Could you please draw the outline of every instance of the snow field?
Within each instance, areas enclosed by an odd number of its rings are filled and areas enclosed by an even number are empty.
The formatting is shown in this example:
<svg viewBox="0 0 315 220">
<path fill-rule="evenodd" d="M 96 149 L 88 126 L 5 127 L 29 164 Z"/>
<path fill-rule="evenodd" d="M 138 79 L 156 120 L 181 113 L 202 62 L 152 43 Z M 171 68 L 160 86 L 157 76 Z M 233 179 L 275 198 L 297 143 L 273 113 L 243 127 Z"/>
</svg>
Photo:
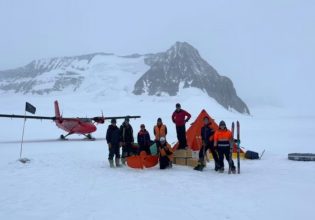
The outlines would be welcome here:
<svg viewBox="0 0 315 220">
<path fill-rule="evenodd" d="M 129 114 L 142 115 L 141 119 L 131 120 L 134 129 L 135 137 L 141 123 L 145 123 L 151 135 L 157 117 L 162 117 L 169 129 L 168 142 L 176 142 L 175 128 L 169 119 L 176 102 L 182 103 L 182 107 L 193 115 L 191 122 L 195 119 L 203 107 L 218 121 L 224 118 L 229 125 L 232 121 L 240 120 L 242 145 L 248 149 L 260 152 L 266 148 L 265 154 L 261 161 L 241 160 L 241 175 L 218 174 L 213 169 L 214 165 L 211 161 L 203 172 L 197 172 L 188 167 L 174 165 L 173 169 L 162 171 L 156 167 L 146 170 L 134 170 L 127 167 L 110 169 L 107 160 L 108 149 L 104 137 L 108 123 L 104 125 L 98 125 L 98 129 L 94 135 L 97 141 L 82 141 L 80 136 L 70 137 L 68 141 L 55 141 L 63 131 L 48 121 L 33 121 L 27 120 L 23 156 L 31 159 L 30 164 L 21 164 L 18 159 L 23 120 L 1 119 L 3 126 L 1 130 L 0 149 L 2 159 L 0 163 L 1 188 L 0 209 L 0 219 L 123 219 L 127 218 L 142 219 L 159 219 L 163 218 L 194 219 L 206 217 L 220 219 L 293 219 L 310 217 L 315 190 L 315 163 L 288 161 L 287 154 L 291 152 L 313 152 L 312 140 L 314 129 L 314 119 L 310 118 L 282 116 L 278 114 L 246 116 L 224 110 L 216 103 L 198 94 L 188 100 L 186 95 L 171 98 L 165 97 L 154 98 L 150 97 L 124 97 L 114 102 L 101 97 L 96 97 L 95 102 L 89 101 L 83 94 L 79 97 L 72 96 L 28 97 L 20 96 L 2 97 L 9 105 L 4 106 L 3 111 L 10 113 L 23 114 L 24 101 L 29 101 L 38 107 L 36 115 L 53 115 L 53 100 L 57 98 L 64 116 L 87 116 L 92 117 L 100 114 L 99 107 L 104 106 L 104 114 L 110 116 Z M 82 100 L 86 101 L 84 105 L 80 104 Z M 132 106 L 128 110 L 126 106 Z"/>
</svg>

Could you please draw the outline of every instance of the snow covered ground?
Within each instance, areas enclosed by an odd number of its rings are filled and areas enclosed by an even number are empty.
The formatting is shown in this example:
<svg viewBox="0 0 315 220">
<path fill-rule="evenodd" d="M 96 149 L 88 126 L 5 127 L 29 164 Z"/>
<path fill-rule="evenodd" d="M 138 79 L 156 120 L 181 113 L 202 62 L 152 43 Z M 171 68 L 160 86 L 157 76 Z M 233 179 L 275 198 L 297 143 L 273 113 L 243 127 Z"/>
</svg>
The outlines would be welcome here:
<svg viewBox="0 0 315 220">
<path fill-rule="evenodd" d="M 54 116 L 53 101 L 57 98 L 64 116 L 87 116 L 92 117 L 100 115 L 102 109 L 105 116 L 132 115 L 142 115 L 141 119 L 131 121 L 136 134 L 141 123 L 145 124 L 151 133 L 157 118 L 161 116 L 169 129 L 168 141 L 172 143 L 176 141 L 175 129 L 170 119 L 176 102 L 180 102 L 184 108 L 193 115 L 192 122 L 203 108 L 218 121 L 224 119 L 228 124 L 239 119 L 241 123 L 241 134 L 242 144 L 245 148 L 260 152 L 267 149 L 261 161 L 241 160 L 241 176 L 215 173 L 213 162 L 210 162 L 204 172 L 197 172 L 188 167 L 176 166 L 169 170 L 160 170 L 156 167 L 145 170 L 134 170 L 127 167 L 111 169 L 108 165 L 107 158 L 108 151 L 104 137 L 108 123 L 100 126 L 94 135 L 97 141 L 82 141 L 80 136 L 70 136 L 70 141 L 60 141 L 56 140 L 63 131 L 57 128 L 53 122 L 45 121 L 27 120 L 23 156 L 32 159 L 29 164 L 21 164 L 18 160 L 23 120 L 14 120 L 1 118 L 0 155 L 0 219 L 154 219 L 198 219 L 202 218 L 219 219 L 294 219 L 311 218 L 315 194 L 315 163 L 288 161 L 287 154 L 293 152 L 314 152 L 313 139 L 315 132 L 315 117 L 311 115 L 305 116 L 292 114 L 288 111 L 269 107 L 265 109 L 251 109 L 253 116 L 247 116 L 227 111 L 198 90 L 190 89 L 181 91 L 179 97 L 140 97 L 124 94 L 113 100 L 116 94 L 92 96 L 88 93 L 82 92 L 78 95 L 69 93 L 63 94 L 58 93 L 46 96 L 1 95 L 1 113 L 24 114 L 25 101 L 29 101 L 37 107 L 36 115 Z"/>
</svg>

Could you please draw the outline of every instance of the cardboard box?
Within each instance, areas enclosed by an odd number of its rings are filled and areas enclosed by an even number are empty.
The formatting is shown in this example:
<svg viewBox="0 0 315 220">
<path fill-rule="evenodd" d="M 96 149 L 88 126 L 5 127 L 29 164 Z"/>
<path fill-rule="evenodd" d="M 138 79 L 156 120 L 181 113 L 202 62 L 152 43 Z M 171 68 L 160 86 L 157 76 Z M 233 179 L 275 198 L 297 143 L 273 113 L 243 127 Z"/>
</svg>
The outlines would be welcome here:
<svg viewBox="0 0 315 220">
<path fill-rule="evenodd" d="M 190 158 L 193 157 L 193 153 L 195 152 L 190 149 L 185 150 L 183 149 L 178 149 L 180 150 L 176 150 L 174 153 L 174 157 L 186 158 Z M 199 154 L 199 151 L 198 152 Z"/>
<path fill-rule="evenodd" d="M 198 164 L 198 159 L 191 158 L 187 158 L 187 163 L 186 161 L 187 165 L 187 166 L 194 167 L 196 167 Z"/>
<path fill-rule="evenodd" d="M 175 158 L 175 160 L 174 160 L 176 165 L 181 165 L 186 166 L 187 164 L 187 159 L 185 158 L 177 158 L 179 157 Z"/>
<path fill-rule="evenodd" d="M 187 149 L 186 152 L 186 156 L 187 158 L 191 158 L 192 156 L 192 152 L 194 152 L 190 149 Z"/>
<path fill-rule="evenodd" d="M 173 155 L 174 155 L 175 158 L 179 158 L 177 157 L 182 158 L 186 158 L 187 157 L 187 153 L 186 150 L 180 149 L 181 150 L 176 150 Z"/>
</svg>

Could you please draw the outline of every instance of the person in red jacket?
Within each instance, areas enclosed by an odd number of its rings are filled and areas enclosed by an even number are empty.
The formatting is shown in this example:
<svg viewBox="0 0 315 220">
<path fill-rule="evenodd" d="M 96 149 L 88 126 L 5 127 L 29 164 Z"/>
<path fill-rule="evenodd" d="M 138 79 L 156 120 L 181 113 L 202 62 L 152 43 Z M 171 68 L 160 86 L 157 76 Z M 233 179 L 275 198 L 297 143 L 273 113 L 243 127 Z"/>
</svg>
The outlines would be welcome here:
<svg viewBox="0 0 315 220">
<path fill-rule="evenodd" d="M 172 117 L 172 121 L 175 123 L 176 127 L 177 137 L 179 144 L 178 149 L 185 149 L 187 146 L 186 133 L 186 129 L 185 125 L 187 121 L 188 122 L 191 117 L 191 115 L 186 111 L 182 109 L 181 110 L 181 106 L 178 102 L 176 105 L 176 109 L 173 114 Z"/>
<path fill-rule="evenodd" d="M 218 163 L 219 167 L 219 172 L 224 172 L 224 155 L 229 164 L 229 167 L 234 174 L 235 172 L 235 167 L 232 158 L 230 160 L 230 147 L 233 143 L 234 140 L 233 139 L 231 131 L 227 129 L 226 125 L 224 121 L 220 121 L 219 125 L 219 129 L 215 132 L 214 137 L 214 146 L 217 148 L 219 159 Z"/>
</svg>

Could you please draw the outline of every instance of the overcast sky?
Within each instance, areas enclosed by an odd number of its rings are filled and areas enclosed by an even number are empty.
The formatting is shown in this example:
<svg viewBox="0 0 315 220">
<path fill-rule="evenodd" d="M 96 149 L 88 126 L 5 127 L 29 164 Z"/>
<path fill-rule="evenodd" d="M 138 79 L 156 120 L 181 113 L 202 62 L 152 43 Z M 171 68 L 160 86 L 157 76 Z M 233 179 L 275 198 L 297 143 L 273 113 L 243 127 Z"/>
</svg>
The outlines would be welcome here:
<svg viewBox="0 0 315 220">
<path fill-rule="evenodd" d="M 0 0 L 0 25 L 1 29 L 0 46 L 0 70 L 7 69 L 24 65 L 34 59 L 48 57 L 74 55 L 96 52 L 112 52 L 120 55 L 134 53 L 148 53 L 164 51 L 177 41 L 186 41 L 193 45 L 207 61 L 217 69 L 220 74 L 228 76 L 232 79 L 240 96 L 253 105 L 261 103 L 268 103 L 278 105 L 283 105 L 283 97 L 290 95 L 293 99 L 298 99 L 302 96 L 308 98 L 314 98 L 308 94 L 314 92 L 315 37 L 315 0 L 201 0 L 197 1 L 173 0 L 117 0 L 113 1 L 97 0 Z M 253 90 L 260 91 L 256 94 Z"/>
</svg>

